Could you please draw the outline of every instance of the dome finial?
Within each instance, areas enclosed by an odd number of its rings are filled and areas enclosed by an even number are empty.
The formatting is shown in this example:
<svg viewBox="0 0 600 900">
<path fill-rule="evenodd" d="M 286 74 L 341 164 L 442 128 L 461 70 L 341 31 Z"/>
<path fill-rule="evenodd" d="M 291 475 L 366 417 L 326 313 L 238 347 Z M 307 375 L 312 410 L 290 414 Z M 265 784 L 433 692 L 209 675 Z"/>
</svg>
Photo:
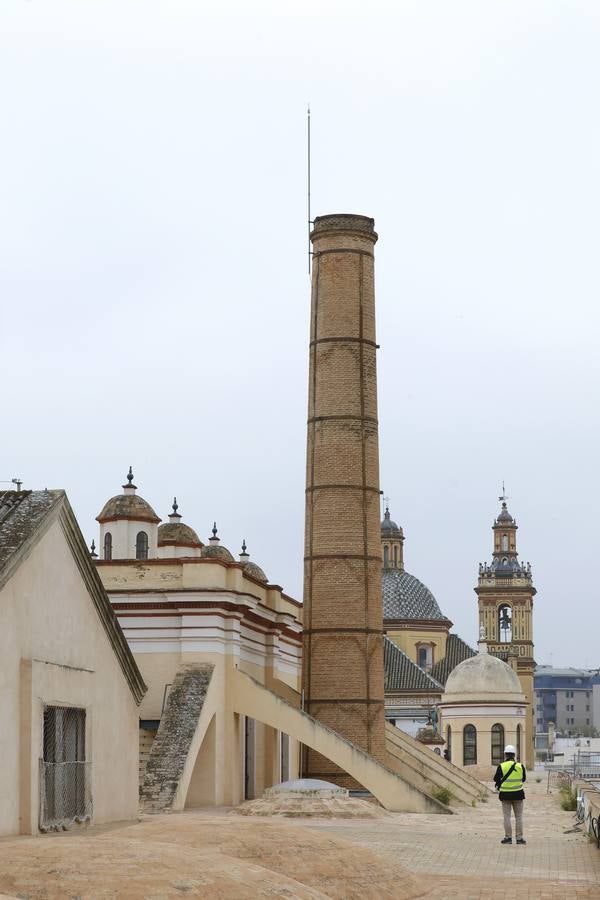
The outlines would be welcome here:
<svg viewBox="0 0 600 900">
<path fill-rule="evenodd" d="M 169 521 L 172 523 L 177 523 L 182 518 L 178 511 L 177 497 L 173 497 L 172 511 L 169 515 Z"/>
<path fill-rule="evenodd" d="M 247 547 L 246 542 L 244 537 L 242 544 L 241 551 L 239 555 L 240 562 L 245 562 L 249 560 L 249 555 L 247 552 Z"/>
<path fill-rule="evenodd" d="M 212 545 L 218 545 L 220 542 L 217 531 L 217 526 L 216 521 L 213 524 L 212 535 L 209 539 L 209 543 Z"/>
<path fill-rule="evenodd" d="M 93 538 L 91 543 L 90 550 L 90 555 L 92 559 L 97 558 L 98 556 L 96 552 L 96 548 L 95 541 Z"/>
<path fill-rule="evenodd" d="M 122 485 L 125 492 L 129 494 L 133 494 L 137 490 L 136 486 L 133 482 L 134 476 L 132 467 L 130 465 L 128 473 L 126 477 L 126 483 Z"/>
</svg>

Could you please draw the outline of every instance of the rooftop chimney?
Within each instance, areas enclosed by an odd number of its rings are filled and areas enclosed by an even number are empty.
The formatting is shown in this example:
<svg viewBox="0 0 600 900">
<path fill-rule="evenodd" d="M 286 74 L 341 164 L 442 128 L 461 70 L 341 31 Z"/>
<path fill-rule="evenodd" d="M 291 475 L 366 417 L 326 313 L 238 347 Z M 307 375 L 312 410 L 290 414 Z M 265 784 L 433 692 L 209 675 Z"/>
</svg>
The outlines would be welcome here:
<svg viewBox="0 0 600 900">
<path fill-rule="evenodd" d="M 312 234 L 313 258 L 310 346 L 305 537 L 303 693 L 306 711 L 381 761 L 384 757 L 383 611 L 381 593 L 381 563 L 374 280 L 374 221 L 364 216 L 344 214 L 317 217 Z M 318 754 L 307 749 L 303 769 L 307 776 L 333 780 L 346 788 L 356 785 L 333 764 Z"/>
</svg>

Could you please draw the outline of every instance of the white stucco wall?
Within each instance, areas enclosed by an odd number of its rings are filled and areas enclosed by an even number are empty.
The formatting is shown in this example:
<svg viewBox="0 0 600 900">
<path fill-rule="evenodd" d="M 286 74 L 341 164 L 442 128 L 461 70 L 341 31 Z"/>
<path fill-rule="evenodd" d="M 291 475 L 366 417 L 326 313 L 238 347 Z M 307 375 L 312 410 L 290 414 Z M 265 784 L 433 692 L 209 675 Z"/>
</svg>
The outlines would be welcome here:
<svg viewBox="0 0 600 900">
<path fill-rule="evenodd" d="M 83 707 L 86 711 L 86 757 L 92 764 L 92 791 L 95 823 L 134 818 L 138 810 L 138 708 L 63 534 L 60 523 L 56 520 L 0 592 L 0 760 L 0 835 L 37 832 L 39 783 L 38 768 L 42 752 L 43 709 L 46 704 Z"/>
</svg>

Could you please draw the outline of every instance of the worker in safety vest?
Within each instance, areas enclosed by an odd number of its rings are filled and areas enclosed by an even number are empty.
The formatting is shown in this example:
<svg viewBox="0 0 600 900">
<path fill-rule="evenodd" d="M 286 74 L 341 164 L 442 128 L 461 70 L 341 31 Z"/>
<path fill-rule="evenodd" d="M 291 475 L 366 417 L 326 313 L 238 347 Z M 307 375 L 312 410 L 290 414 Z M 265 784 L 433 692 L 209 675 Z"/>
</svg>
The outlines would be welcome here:
<svg viewBox="0 0 600 900">
<path fill-rule="evenodd" d="M 498 766 L 494 777 L 494 781 L 502 804 L 505 836 L 501 844 L 512 844 L 512 834 L 511 811 L 514 811 L 515 821 L 516 843 L 521 844 L 527 843 L 523 837 L 523 802 L 525 798 L 523 787 L 526 777 L 525 765 L 515 760 L 516 753 L 515 746 L 507 745 L 504 750 L 505 760 Z"/>
</svg>

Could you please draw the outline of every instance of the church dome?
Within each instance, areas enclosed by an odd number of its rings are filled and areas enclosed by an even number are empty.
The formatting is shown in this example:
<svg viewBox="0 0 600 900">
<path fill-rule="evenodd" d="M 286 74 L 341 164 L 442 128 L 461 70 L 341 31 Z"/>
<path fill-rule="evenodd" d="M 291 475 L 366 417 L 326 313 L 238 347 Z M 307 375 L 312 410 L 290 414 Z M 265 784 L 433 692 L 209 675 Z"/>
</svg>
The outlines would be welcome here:
<svg viewBox="0 0 600 900">
<path fill-rule="evenodd" d="M 522 690 L 518 676 L 510 666 L 502 660 L 486 652 L 480 653 L 461 662 L 450 674 L 445 685 L 445 695 L 451 694 L 455 695 L 506 694 L 517 694 L 522 695 Z"/>
<path fill-rule="evenodd" d="M 500 524 L 514 524 L 514 520 L 507 508 L 507 505 L 505 501 L 503 501 L 501 511 L 498 516 L 496 521 Z"/>
<path fill-rule="evenodd" d="M 189 545 L 199 547 L 203 546 L 196 532 L 189 526 L 183 523 L 164 523 L 159 526 L 158 531 L 158 544 L 174 544 Z"/>
<path fill-rule="evenodd" d="M 255 563 L 250 560 L 245 539 L 243 539 L 241 552 L 239 556 L 239 562 L 243 568 L 244 574 L 264 583 L 268 583 L 268 578 L 262 569 Z"/>
<path fill-rule="evenodd" d="M 215 521 L 212 531 L 212 536 L 209 540 L 208 544 L 203 546 L 201 553 L 202 558 L 213 558 L 220 559 L 227 562 L 234 562 L 234 558 L 228 549 L 220 545 L 220 540 L 217 534 L 217 527 Z"/>
<path fill-rule="evenodd" d="M 174 497 L 172 512 L 169 516 L 169 521 L 160 525 L 158 529 L 158 546 L 171 545 L 198 548 L 199 550 L 203 546 L 196 532 L 192 528 L 181 521 L 181 515 L 177 513 L 178 508 L 177 499 Z"/>
<path fill-rule="evenodd" d="M 403 537 L 403 530 L 395 521 L 391 520 L 390 512 L 388 507 L 385 509 L 384 518 L 381 523 L 381 539 L 395 537 Z"/>
<path fill-rule="evenodd" d="M 107 501 L 96 519 L 100 524 L 121 519 L 141 521 L 153 523 L 159 523 L 161 520 L 147 501 L 135 493 L 137 489 L 133 482 L 133 474 L 130 466 L 127 478 L 127 484 L 123 485 L 124 493 L 113 497 Z"/>
<path fill-rule="evenodd" d="M 432 592 L 420 581 L 414 576 L 403 570 L 393 568 L 383 569 L 382 578 L 382 587 L 384 619 L 429 619 L 446 620 Z"/>
<path fill-rule="evenodd" d="M 268 582 L 268 578 L 262 569 L 254 562 L 251 561 L 244 564 L 243 568 L 244 574 L 249 576 L 259 581 L 266 583 Z"/>
</svg>

